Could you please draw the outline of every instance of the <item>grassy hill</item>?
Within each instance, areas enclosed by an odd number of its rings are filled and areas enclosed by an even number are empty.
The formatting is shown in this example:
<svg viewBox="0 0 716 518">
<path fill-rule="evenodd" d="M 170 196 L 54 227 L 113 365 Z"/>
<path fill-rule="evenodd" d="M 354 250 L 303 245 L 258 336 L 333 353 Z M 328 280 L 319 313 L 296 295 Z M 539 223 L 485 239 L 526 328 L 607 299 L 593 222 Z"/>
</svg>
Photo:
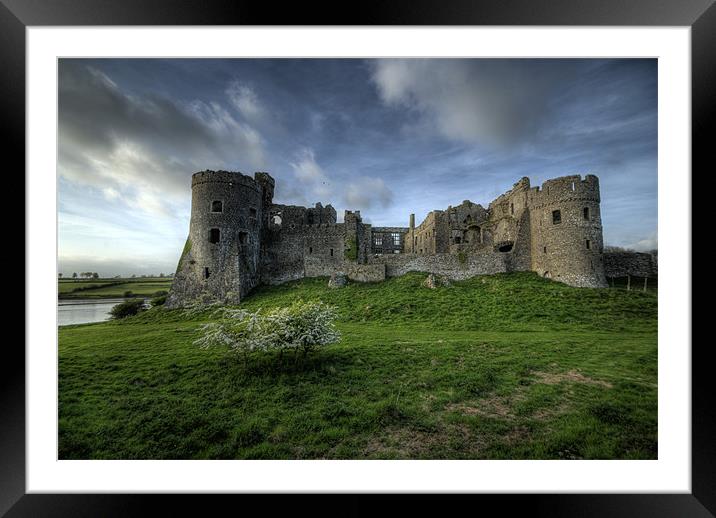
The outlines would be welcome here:
<svg viewBox="0 0 716 518">
<path fill-rule="evenodd" d="M 225 352 L 201 350 L 192 343 L 201 324 L 211 320 L 210 312 L 189 317 L 182 311 L 157 308 L 124 321 L 62 327 L 59 332 L 59 457 L 67 458 L 495 458 L 567 459 L 572 458 L 657 458 L 657 295 L 611 289 L 576 289 L 526 273 L 480 277 L 432 290 L 421 286 L 426 275 L 417 273 L 375 284 L 352 283 L 344 289 L 330 290 L 325 279 L 308 279 L 257 290 L 241 304 L 248 309 L 285 305 L 295 299 L 320 300 L 338 307 L 342 340 L 300 363 L 263 354 L 247 365 Z"/>
</svg>

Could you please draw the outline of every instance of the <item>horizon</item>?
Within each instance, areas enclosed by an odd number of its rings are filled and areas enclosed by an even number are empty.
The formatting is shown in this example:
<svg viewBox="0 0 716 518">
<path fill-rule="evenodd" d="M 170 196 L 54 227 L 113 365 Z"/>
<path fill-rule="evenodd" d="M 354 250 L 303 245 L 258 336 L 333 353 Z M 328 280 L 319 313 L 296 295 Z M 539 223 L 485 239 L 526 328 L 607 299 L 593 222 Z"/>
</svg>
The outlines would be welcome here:
<svg viewBox="0 0 716 518">
<path fill-rule="evenodd" d="M 174 273 L 188 231 L 192 173 L 208 169 L 242 172 L 266 171 L 276 179 L 276 203 L 308 206 L 333 204 L 341 222 L 344 210 L 361 210 L 364 222 L 379 226 L 407 226 L 410 212 L 421 222 L 430 211 L 454 206 L 466 199 L 486 206 L 525 175 L 534 187 L 555 176 L 595 174 L 600 180 L 604 244 L 642 251 L 657 249 L 657 60 L 651 59 L 59 59 L 58 268 L 61 273 L 96 271 L 103 277 Z"/>
</svg>

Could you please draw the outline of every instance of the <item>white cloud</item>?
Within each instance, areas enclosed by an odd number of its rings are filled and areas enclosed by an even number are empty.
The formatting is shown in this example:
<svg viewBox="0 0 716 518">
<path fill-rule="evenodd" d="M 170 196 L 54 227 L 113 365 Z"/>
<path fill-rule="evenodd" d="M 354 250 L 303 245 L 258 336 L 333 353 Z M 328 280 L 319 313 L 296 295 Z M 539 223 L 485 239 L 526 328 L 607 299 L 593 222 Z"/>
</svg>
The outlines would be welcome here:
<svg viewBox="0 0 716 518">
<path fill-rule="evenodd" d="M 346 186 L 344 197 L 346 206 L 361 209 L 365 209 L 378 206 L 385 208 L 389 207 L 392 203 L 393 199 L 393 194 L 382 178 L 360 177 Z"/>
<path fill-rule="evenodd" d="M 183 103 L 154 95 L 138 95 L 123 91 L 114 81 L 103 72 L 75 61 L 65 61 L 60 63 L 59 100 L 59 152 L 58 171 L 61 177 L 77 185 L 92 188 L 107 201 L 122 203 L 127 208 L 154 218 L 175 218 L 182 207 L 188 203 L 190 194 L 189 179 L 191 173 L 205 169 L 236 169 L 240 166 L 263 169 L 266 164 L 263 139 L 258 131 L 247 123 L 238 121 L 224 106 L 214 102 L 205 102 L 199 99 Z M 251 96 L 243 90 L 237 94 L 244 99 L 243 108 L 258 110 L 256 103 L 251 107 Z"/>
<path fill-rule="evenodd" d="M 383 102 L 388 105 L 406 107 L 417 112 L 422 119 L 408 131 L 423 130 L 428 128 L 449 139 L 470 144 L 503 145 L 527 136 L 534 131 L 545 111 L 544 84 L 555 80 L 550 74 L 532 75 L 520 68 L 509 66 L 498 60 L 404 59 L 380 59 L 373 62 L 373 81 Z"/>
<path fill-rule="evenodd" d="M 231 103 L 238 112 L 247 120 L 256 120 L 262 118 L 264 114 L 264 109 L 258 98 L 257 94 L 248 86 L 234 80 L 225 91 Z"/>
<path fill-rule="evenodd" d="M 658 237 L 656 232 L 652 232 L 648 237 L 637 241 L 631 244 L 625 245 L 625 249 L 626 248 L 641 252 L 653 250 L 658 248 Z"/>
<path fill-rule="evenodd" d="M 317 182 L 326 180 L 326 176 L 323 170 L 316 160 L 314 151 L 309 148 L 303 148 L 296 153 L 296 161 L 290 163 L 297 178 L 300 180 L 307 182 Z"/>
</svg>

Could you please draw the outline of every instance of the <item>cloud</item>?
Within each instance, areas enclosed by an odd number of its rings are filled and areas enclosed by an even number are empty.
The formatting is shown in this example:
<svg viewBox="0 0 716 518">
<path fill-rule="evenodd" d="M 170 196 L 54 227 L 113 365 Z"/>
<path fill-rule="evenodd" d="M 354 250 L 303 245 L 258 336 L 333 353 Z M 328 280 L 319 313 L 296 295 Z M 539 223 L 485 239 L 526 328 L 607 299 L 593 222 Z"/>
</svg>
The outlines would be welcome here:
<svg viewBox="0 0 716 518">
<path fill-rule="evenodd" d="M 315 152 L 309 148 L 303 148 L 296 153 L 296 161 L 290 163 L 297 178 L 302 181 L 309 182 L 315 182 L 324 181 L 326 178 L 324 171 L 316 161 L 315 156 Z"/>
<path fill-rule="evenodd" d="M 301 148 L 295 155 L 295 161 L 290 162 L 295 178 L 299 181 L 300 185 L 308 190 L 311 195 L 323 200 L 329 200 L 334 194 L 333 184 L 323 169 L 318 163 L 316 159 L 314 150 L 310 148 Z M 294 185 L 293 190 L 298 190 Z M 303 195 L 301 198 L 306 199 Z"/>
<path fill-rule="evenodd" d="M 58 171 L 61 177 L 76 184 L 95 189 L 107 199 L 122 201 L 128 209 L 141 211 L 152 217 L 174 217 L 180 205 L 187 204 L 189 197 L 189 177 L 192 172 L 209 168 L 235 169 L 238 162 L 261 169 L 266 163 L 262 136 L 252 126 L 236 120 L 221 104 L 197 99 L 182 101 L 154 93 L 148 94 L 126 91 L 106 74 L 77 60 L 61 60 L 59 70 L 59 152 Z"/>
<path fill-rule="evenodd" d="M 642 252 L 651 250 L 658 249 L 658 237 L 656 232 L 652 232 L 648 237 L 639 240 L 630 244 L 624 245 L 624 248 L 631 249 Z"/>
<path fill-rule="evenodd" d="M 233 81 L 225 91 L 233 107 L 247 120 L 254 120 L 261 119 L 264 115 L 264 109 L 253 89 L 246 85 L 238 81 Z"/>
<path fill-rule="evenodd" d="M 537 60 L 523 61 L 520 66 L 513 66 L 517 60 L 383 59 L 371 62 L 373 69 L 372 78 L 381 99 L 388 106 L 408 108 L 420 116 L 418 122 L 413 124 L 412 130 L 436 132 L 448 139 L 470 144 L 506 145 L 534 135 L 547 114 L 547 94 L 560 78 L 549 66 Z M 563 80 L 570 74 L 570 65 L 566 63 L 559 70 Z"/>
<path fill-rule="evenodd" d="M 344 197 L 346 206 L 361 209 L 366 209 L 374 207 L 378 207 L 387 208 L 393 203 L 393 194 L 382 178 L 360 177 L 355 181 L 348 184 L 345 190 Z"/>
</svg>

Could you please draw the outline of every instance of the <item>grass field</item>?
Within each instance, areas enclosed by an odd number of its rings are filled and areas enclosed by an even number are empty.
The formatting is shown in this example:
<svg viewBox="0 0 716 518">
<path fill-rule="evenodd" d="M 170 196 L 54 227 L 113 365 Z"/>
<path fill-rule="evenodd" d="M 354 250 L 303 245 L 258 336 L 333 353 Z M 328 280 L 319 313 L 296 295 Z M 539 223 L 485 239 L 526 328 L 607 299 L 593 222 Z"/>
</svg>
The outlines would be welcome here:
<svg viewBox="0 0 716 518">
<path fill-rule="evenodd" d="M 221 350 L 203 350 L 192 344 L 198 325 L 211 319 L 209 313 L 188 318 L 182 311 L 157 308 L 123 321 L 62 327 L 59 332 L 59 458 L 66 459 L 278 458 L 282 459 L 351 458 L 598 459 L 652 459 L 657 457 L 657 295 L 613 289 L 577 289 L 524 273 L 476 278 L 433 290 L 422 287 L 423 274 L 411 274 L 376 284 L 352 284 L 338 291 L 327 288 L 325 279 L 309 279 L 258 290 L 241 304 L 248 309 L 283 305 L 297 299 L 322 300 L 339 308 L 342 341 L 300 361 L 263 354 L 246 364 Z"/>
<path fill-rule="evenodd" d="M 59 279 L 58 284 L 58 298 L 64 299 L 73 298 L 118 298 L 123 297 L 125 292 L 130 291 L 135 295 L 149 297 L 153 295 L 158 291 L 168 291 L 171 285 L 172 279 L 167 277 L 161 278 L 150 278 L 121 279 Z"/>
</svg>

